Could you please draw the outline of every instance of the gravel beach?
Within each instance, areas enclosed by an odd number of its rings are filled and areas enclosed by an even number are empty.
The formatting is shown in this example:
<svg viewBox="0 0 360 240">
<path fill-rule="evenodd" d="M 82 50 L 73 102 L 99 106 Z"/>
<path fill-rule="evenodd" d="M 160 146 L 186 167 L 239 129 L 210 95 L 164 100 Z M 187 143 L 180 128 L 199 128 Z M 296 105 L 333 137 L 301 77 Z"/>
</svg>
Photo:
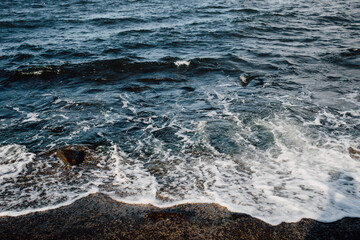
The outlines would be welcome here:
<svg viewBox="0 0 360 240">
<path fill-rule="evenodd" d="M 295 223 L 283 223 L 274 226 L 245 214 L 234 213 L 217 204 L 187 204 L 166 208 L 158 208 L 151 205 L 133 205 L 115 201 L 106 195 L 97 193 L 79 200 L 70 205 L 56 209 L 15 217 L 0 217 L 0 239 L 88 239 L 293 239 L 359 239 L 360 233 L 360 218 L 344 218 L 336 222 L 324 223 L 309 219 L 304 219 Z"/>
</svg>

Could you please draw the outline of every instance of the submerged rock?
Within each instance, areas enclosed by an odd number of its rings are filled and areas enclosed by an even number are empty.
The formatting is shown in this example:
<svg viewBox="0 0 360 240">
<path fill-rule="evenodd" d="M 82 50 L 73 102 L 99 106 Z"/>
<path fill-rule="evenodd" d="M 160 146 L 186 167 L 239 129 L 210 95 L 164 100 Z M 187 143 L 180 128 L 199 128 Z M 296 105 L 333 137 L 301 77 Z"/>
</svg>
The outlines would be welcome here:
<svg viewBox="0 0 360 240">
<path fill-rule="evenodd" d="M 195 91 L 195 88 L 187 86 L 183 87 L 182 88 L 182 89 L 188 91 L 188 92 L 192 92 Z"/>
<path fill-rule="evenodd" d="M 246 86 L 252 81 L 256 79 L 257 80 L 255 84 L 253 85 L 262 85 L 263 83 L 262 79 L 260 79 L 258 75 L 254 75 L 249 73 L 245 73 L 243 74 L 239 77 L 239 78 L 241 82 L 241 83 L 244 87 Z"/>
</svg>

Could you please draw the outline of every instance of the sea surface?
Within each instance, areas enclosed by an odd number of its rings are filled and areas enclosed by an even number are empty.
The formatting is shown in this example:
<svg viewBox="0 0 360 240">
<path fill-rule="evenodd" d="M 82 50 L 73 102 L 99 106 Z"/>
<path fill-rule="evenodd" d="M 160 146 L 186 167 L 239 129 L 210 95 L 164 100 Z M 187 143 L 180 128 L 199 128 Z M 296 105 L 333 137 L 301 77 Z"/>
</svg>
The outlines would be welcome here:
<svg viewBox="0 0 360 240">
<path fill-rule="evenodd" d="M 296 221 L 304 217 L 325 221 L 333 221 L 346 216 L 360 217 L 360 0 L 301 0 L 297 1 L 265 0 L 204 0 L 200 1 L 150 0 L 1 0 L 0 5 L 0 216 L 13 216 L 63 206 L 91 193 L 100 192 L 127 203 L 150 203 L 160 207 L 183 203 L 218 203 L 233 211 L 250 214 L 272 224 Z M 92 161 L 76 166 L 68 166 L 51 154 L 51 150 L 66 145 L 90 145 L 96 157 Z"/>
</svg>

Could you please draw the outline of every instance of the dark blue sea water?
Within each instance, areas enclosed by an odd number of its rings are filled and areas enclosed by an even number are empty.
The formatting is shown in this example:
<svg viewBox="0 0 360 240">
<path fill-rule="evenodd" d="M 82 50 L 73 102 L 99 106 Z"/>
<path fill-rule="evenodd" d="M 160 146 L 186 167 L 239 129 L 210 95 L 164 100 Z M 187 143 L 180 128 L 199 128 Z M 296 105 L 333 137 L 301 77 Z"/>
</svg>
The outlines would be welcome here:
<svg viewBox="0 0 360 240">
<path fill-rule="evenodd" d="M 186 202 L 216 202 L 234 211 L 247 213 L 271 223 L 295 221 L 305 216 L 328 222 L 346 216 L 360 216 L 360 2 L 355 0 L 248 1 L 216 0 L 195 1 L 125 0 L 72 0 L 56 1 L 34 0 L 2 0 L 0 4 L 0 215 L 14 215 L 61 206 L 94 192 L 103 192 L 118 200 L 134 203 L 148 203 L 165 206 Z M 85 145 L 93 147 L 96 158 L 79 166 L 69 167 L 52 155 L 45 157 L 40 154 L 65 145 Z"/>
</svg>

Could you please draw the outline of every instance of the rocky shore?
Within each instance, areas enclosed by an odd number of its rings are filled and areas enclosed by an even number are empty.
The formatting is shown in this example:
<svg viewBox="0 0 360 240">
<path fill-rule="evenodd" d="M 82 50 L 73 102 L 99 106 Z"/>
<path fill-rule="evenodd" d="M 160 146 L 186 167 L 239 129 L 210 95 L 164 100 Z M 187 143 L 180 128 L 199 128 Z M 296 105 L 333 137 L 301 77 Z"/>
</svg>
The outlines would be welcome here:
<svg viewBox="0 0 360 240">
<path fill-rule="evenodd" d="M 106 195 L 97 193 L 79 200 L 68 206 L 42 212 L 38 212 L 16 217 L 0 217 L 0 239 L 88 239 L 293 239 L 360 239 L 360 218 L 344 218 L 338 221 L 330 223 L 323 223 L 307 218 L 295 223 L 284 223 L 274 226 L 245 214 L 234 213 L 217 204 L 187 204 L 166 208 L 158 208 L 151 205 L 133 205 L 115 201 Z"/>
</svg>

